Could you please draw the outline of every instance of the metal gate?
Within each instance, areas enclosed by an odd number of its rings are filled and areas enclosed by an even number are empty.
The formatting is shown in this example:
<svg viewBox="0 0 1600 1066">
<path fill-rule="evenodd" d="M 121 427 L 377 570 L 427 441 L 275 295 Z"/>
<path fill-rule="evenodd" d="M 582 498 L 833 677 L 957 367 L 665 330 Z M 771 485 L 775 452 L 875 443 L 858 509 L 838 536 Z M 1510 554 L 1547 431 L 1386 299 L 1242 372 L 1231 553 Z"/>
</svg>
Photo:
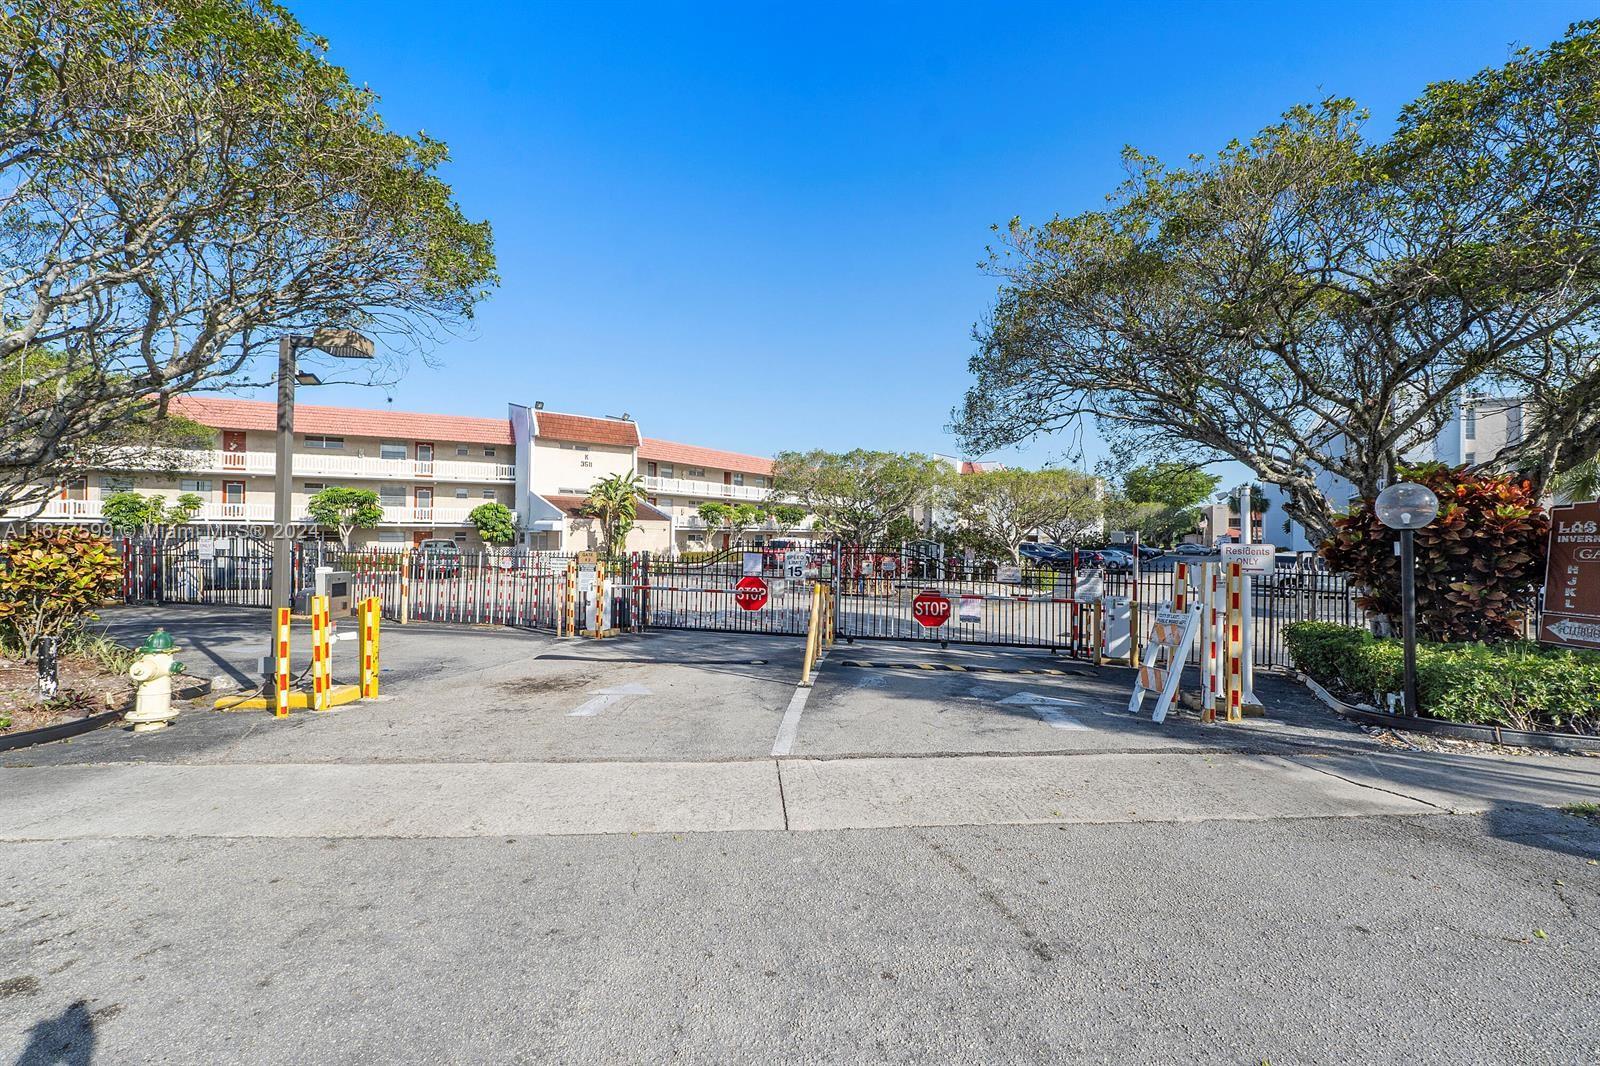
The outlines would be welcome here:
<svg viewBox="0 0 1600 1066">
<path fill-rule="evenodd" d="M 806 566 L 796 573 L 784 570 L 785 551 L 755 549 L 748 551 L 731 551 L 697 562 L 645 557 L 639 582 L 641 623 L 644 628 L 685 629 L 800 636 L 807 634 L 812 604 L 812 585 L 819 575 L 818 561 L 808 557 Z"/>
<path fill-rule="evenodd" d="M 1091 656 L 1094 631 L 1094 608 L 1073 596 L 1073 577 L 1086 582 L 1088 577 L 1046 568 L 988 562 L 975 563 L 905 547 L 837 546 L 826 550 L 836 591 L 838 637 L 848 640 L 872 639 L 1048 648 L 1072 655 Z"/>
</svg>

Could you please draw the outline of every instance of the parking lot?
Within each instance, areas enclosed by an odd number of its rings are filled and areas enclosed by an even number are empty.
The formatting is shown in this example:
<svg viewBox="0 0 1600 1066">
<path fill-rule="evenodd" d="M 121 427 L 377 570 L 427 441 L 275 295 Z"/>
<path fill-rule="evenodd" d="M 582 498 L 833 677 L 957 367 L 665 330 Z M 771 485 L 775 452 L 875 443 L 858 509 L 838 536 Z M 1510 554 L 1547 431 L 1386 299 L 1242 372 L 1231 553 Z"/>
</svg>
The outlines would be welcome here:
<svg viewBox="0 0 1600 1066">
<path fill-rule="evenodd" d="M 1258 679 L 1269 716 L 1228 727 L 1176 714 L 1160 725 L 1125 714 L 1130 672 L 1029 651 L 861 641 L 835 645 L 810 688 L 799 687 L 800 638 L 680 631 L 591 641 L 494 628 L 388 625 L 383 636 L 383 696 L 322 714 L 187 710 L 169 730 L 142 736 L 112 727 L 66 742 L 0 753 L 0 988 L 9 989 L 0 1056 L 94 1048 L 93 1061 L 624 1061 L 651 1047 L 680 1061 L 1193 1061 L 1449 1061 L 1470 1047 L 1492 1061 L 1569 1062 L 1600 1045 L 1590 1002 L 1600 828 L 1547 808 L 1600 797 L 1596 760 L 1438 754 L 1388 746 L 1331 716 L 1283 678 Z M 259 609 L 108 610 L 107 631 L 128 640 L 168 626 L 193 673 L 249 676 L 267 618 Z M 1455 944 L 1481 977 L 1467 990 L 1437 948 Z M 1530 1031 L 1519 998 L 1533 995 L 1551 1020 Z M 350 650 L 339 646 L 335 671 L 348 677 Z"/>
</svg>

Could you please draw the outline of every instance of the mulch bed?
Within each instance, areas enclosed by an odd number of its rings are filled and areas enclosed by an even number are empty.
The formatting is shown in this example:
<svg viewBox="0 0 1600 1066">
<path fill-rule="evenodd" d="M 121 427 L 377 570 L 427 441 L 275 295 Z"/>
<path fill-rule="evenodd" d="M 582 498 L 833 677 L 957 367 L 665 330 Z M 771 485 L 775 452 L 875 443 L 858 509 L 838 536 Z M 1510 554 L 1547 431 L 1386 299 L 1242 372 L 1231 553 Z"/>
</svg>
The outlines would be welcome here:
<svg viewBox="0 0 1600 1066">
<path fill-rule="evenodd" d="M 0 658 L 0 720 L 10 718 L 9 726 L 0 725 L 0 736 L 56 725 L 113 710 L 125 710 L 132 704 L 132 687 L 126 675 L 120 672 L 111 672 L 92 660 L 64 657 L 58 667 L 59 690 L 57 697 L 45 704 L 38 700 L 37 669 L 34 663 Z"/>
</svg>

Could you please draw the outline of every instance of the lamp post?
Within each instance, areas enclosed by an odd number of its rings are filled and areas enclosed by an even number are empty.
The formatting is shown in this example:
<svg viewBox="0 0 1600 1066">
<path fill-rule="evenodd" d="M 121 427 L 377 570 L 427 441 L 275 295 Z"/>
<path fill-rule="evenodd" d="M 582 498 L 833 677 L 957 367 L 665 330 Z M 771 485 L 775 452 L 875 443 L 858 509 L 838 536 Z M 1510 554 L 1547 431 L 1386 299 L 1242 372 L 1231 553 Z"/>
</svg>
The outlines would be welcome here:
<svg viewBox="0 0 1600 1066">
<path fill-rule="evenodd" d="M 276 455 L 274 493 L 271 615 L 275 624 L 280 608 L 290 608 L 292 596 L 292 537 L 290 527 L 292 518 L 293 442 L 295 391 L 300 375 L 297 371 L 297 351 L 303 348 L 315 349 L 338 358 L 371 359 L 374 351 L 374 341 L 355 331 L 340 329 L 318 329 L 310 336 L 287 335 L 279 338 L 279 365 L 277 379 Z M 276 653 L 273 647 L 266 662 L 266 677 L 273 678 L 272 661 Z M 315 380 L 314 375 L 306 375 L 309 384 Z"/>
<path fill-rule="evenodd" d="M 1426 487 L 1415 483 L 1401 482 L 1387 487 L 1377 497 L 1374 508 L 1378 518 L 1387 527 L 1398 530 L 1400 534 L 1402 625 L 1404 652 L 1404 709 L 1407 716 L 1415 717 L 1418 712 L 1415 654 L 1416 634 L 1416 605 L 1414 571 L 1414 531 L 1431 523 L 1438 511 L 1438 498 Z"/>
</svg>

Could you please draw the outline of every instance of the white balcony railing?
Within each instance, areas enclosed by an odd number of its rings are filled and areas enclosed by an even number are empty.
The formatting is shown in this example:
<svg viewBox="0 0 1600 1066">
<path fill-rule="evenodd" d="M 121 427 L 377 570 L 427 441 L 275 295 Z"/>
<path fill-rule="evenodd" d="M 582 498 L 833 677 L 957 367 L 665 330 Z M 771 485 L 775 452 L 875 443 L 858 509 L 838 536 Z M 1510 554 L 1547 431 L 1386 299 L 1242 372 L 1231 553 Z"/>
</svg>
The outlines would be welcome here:
<svg viewBox="0 0 1600 1066">
<path fill-rule="evenodd" d="M 812 516 L 807 516 L 799 522 L 792 524 L 783 523 L 773 518 L 769 518 L 762 522 L 741 528 L 741 533 L 756 532 L 776 532 L 793 531 L 808 528 L 813 522 Z M 676 528 L 687 530 L 704 530 L 709 528 L 705 520 L 695 514 L 680 514 L 675 519 Z M 729 531 L 726 526 L 717 526 L 714 531 Z"/>
<path fill-rule="evenodd" d="M 713 482 L 645 476 L 644 486 L 648 492 L 661 494 L 760 501 L 767 499 L 770 494 L 769 488 L 735 485 Z"/>
<path fill-rule="evenodd" d="M 295 477 L 336 477 L 356 479 L 388 479 L 403 480 L 426 479 L 474 483 L 515 481 L 515 468 L 513 464 L 444 460 L 389 459 L 345 454 L 297 452 L 294 457 Z M 275 472 L 275 455 L 269 452 L 255 451 L 188 450 L 178 453 L 129 450 L 108 465 L 114 469 L 141 470 L 177 468 L 185 473 L 229 473 L 269 475 Z"/>
<path fill-rule="evenodd" d="M 407 504 L 383 506 L 382 525 L 461 526 L 467 524 L 472 507 L 452 506 L 416 506 Z M 238 503 L 209 502 L 191 517 L 190 523 L 231 522 L 270 524 L 274 521 L 274 504 L 270 500 Z M 92 522 L 103 519 L 101 500 L 56 500 L 50 501 L 36 517 L 41 520 L 66 520 Z M 312 524 L 303 502 L 297 501 L 291 521 L 299 526 Z M 24 513 L 18 512 L 9 517 L 22 518 Z"/>
</svg>

